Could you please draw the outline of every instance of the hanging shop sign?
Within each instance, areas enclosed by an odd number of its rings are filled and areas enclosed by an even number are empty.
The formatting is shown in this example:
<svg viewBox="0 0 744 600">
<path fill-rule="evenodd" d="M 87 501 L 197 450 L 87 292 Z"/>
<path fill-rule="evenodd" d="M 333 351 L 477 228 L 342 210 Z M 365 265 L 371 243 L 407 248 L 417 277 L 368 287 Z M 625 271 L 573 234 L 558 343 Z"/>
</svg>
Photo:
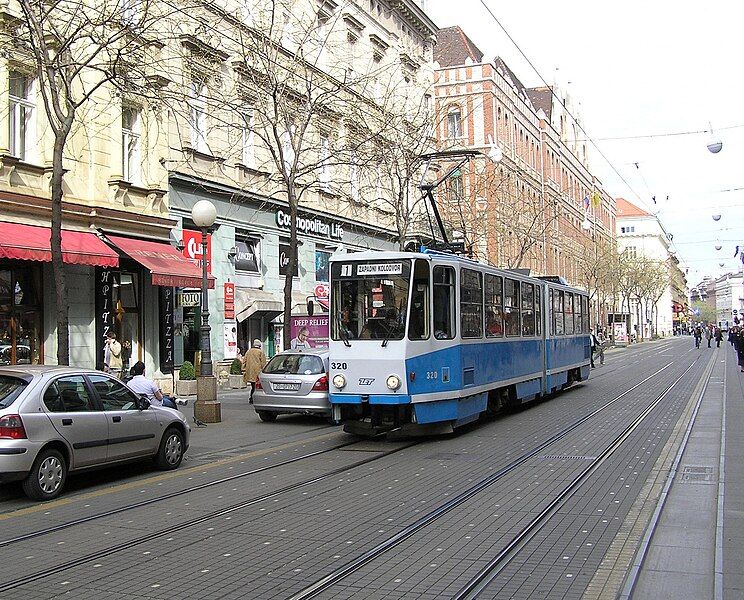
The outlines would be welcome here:
<svg viewBox="0 0 744 600">
<path fill-rule="evenodd" d="M 114 273 L 111 269 L 102 267 L 96 267 L 95 272 L 95 328 L 96 368 L 102 371 L 104 358 L 104 341 L 107 333 L 114 328 L 115 311 L 113 307 L 113 293 Z"/>
<path fill-rule="evenodd" d="M 159 343 L 160 351 L 160 369 L 163 374 L 169 374 L 173 373 L 174 367 L 174 317 L 175 305 L 174 288 L 171 287 L 159 286 L 160 333 Z"/>
<path fill-rule="evenodd" d="M 227 359 L 232 359 L 237 358 L 237 327 L 235 323 L 224 323 L 223 328 L 224 357 Z"/>
<path fill-rule="evenodd" d="M 231 282 L 226 282 L 224 285 L 224 319 L 235 319 L 235 284 Z"/>
<path fill-rule="evenodd" d="M 297 231 L 304 234 L 310 234 L 337 240 L 342 240 L 344 232 L 342 225 L 339 223 L 332 222 L 316 217 L 298 216 L 296 220 Z M 287 230 L 291 229 L 291 216 L 283 211 L 282 209 L 278 209 L 276 213 L 276 222 L 278 227 Z"/>
<path fill-rule="evenodd" d="M 195 231 L 184 229 L 182 233 L 184 248 L 182 252 L 184 257 L 202 269 L 202 233 L 199 231 Z M 211 275 L 211 249 L 212 237 L 210 233 L 206 237 L 206 250 L 207 270 Z"/>
<path fill-rule="evenodd" d="M 290 244 L 279 244 L 279 274 L 284 276 L 288 275 Z M 294 277 L 298 277 L 298 271 L 299 257 L 297 257 L 292 275 Z"/>
</svg>

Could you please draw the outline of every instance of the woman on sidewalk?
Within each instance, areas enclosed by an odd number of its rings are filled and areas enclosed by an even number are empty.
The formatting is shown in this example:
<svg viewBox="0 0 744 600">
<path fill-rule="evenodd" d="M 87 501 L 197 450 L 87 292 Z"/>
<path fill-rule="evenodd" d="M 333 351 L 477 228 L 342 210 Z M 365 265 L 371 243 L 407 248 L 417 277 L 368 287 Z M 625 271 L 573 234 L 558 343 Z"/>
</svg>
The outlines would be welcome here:
<svg viewBox="0 0 744 600">
<path fill-rule="evenodd" d="M 733 334 L 733 345 L 737 353 L 738 363 L 741 372 L 744 372 L 744 333 L 740 327 L 735 327 Z"/>
</svg>

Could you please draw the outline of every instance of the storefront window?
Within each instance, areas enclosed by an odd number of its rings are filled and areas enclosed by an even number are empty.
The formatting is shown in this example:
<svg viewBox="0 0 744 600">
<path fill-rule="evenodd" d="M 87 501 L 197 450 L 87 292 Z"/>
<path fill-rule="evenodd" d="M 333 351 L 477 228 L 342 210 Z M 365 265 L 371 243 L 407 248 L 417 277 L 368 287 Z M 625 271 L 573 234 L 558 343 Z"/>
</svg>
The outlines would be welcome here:
<svg viewBox="0 0 744 600">
<path fill-rule="evenodd" d="M 139 350 L 140 342 L 140 335 L 139 302 L 139 279 L 137 273 L 131 272 L 121 272 L 116 274 L 113 292 L 113 303 L 116 312 L 115 319 L 115 333 L 122 346 L 123 372 L 127 372 L 131 365 L 141 358 Z"/>
<path fill-rule="evenodd" d="M 329 282 L 329 260 L 332 253 L 320 250 L 316 250 L 315 256 L 316 270 L 316 282 Z"/>
<path fill-rule="evenodd" d="M 41 341 L 42 311 L 39 292 L 41 285 L 41 273 L 39 265 L 19 266 L 0 263 L 0 365 L 19 364 L 40 364 L 42 360 Z"/>
</svg>

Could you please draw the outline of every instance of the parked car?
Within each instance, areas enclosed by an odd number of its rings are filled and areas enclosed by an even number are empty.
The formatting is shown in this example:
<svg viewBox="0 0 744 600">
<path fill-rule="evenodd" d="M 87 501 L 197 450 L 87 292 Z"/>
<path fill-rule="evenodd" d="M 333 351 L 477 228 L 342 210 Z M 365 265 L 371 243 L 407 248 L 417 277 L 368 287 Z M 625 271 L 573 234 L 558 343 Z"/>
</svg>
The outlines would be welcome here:
<svg viewBox="0 0 744 600">
<path fill-rule="evenodd" d="M 289 413 L 309 414 L 330 417 L 332 412 L 328 396 L 328 367 L 329 353 L 327 348 L 298 351 L 286 351 L 276 355 L 268 362 L 259 375 L 253 397 L 253 406 L 262 421 L 275 421 L 278 415 Z"/>
<path fill-rule="evenodd" d="M 25 493 L 32 499 L 48 500 L 60 495 L 69 473 L 141 459 L 153 459 L 159 468 L 167 470 L 178 468 L 189 443 L 190 428 L 183 414 L 173 409 L 151 406 L 148 400 L 135 394 L 119 380 L 102 372 L 69 367 L 23 366 L 0 367 L 0 483 L 20 479 Z"/>
</svg>

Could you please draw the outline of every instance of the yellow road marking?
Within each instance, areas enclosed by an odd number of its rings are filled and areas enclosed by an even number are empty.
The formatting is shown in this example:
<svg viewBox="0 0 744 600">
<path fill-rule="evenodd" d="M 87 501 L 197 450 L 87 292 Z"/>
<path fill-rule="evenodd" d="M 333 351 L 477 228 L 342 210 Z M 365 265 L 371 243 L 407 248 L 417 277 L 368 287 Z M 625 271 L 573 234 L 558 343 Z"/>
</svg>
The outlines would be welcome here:
<svg viewBox="0 0 744 600">
<path fill-rule="evenodd" d="M 196 466 L 185 469 L 179 469 L 141 480 L 126 483 L 68 498 L 64 498 L 0 514 L 0 521 L 45 511 L 56 508 L 126 490 L 172 479 L 200 472 L 243 460 L 257 457 L 311 442 L 327 439 L 338 435 L 338 431 L 265 449 L 253 451 L 232 457 L 226 458 L 200 466 Z"/>
</svg>

